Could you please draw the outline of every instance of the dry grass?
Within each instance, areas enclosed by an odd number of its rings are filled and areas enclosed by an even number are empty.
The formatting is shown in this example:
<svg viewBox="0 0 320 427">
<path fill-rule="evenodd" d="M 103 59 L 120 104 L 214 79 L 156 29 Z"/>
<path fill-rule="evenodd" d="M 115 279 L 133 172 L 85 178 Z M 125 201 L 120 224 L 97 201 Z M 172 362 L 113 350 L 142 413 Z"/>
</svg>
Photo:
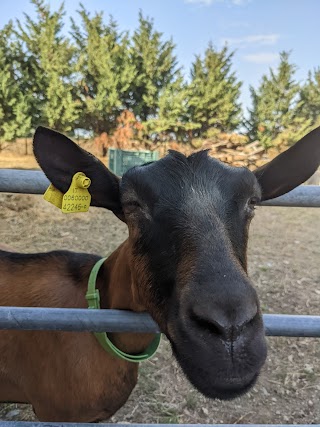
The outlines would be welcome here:
<svg viewBox="0 0 320 427">
<path fill-rule="evenodd" d="M 0 153 L 0 168 L 9 169 L 39 169 L 39 166 L 36 161 L 34 155 L 21 155 L 11 151 L 4 151 Z M 105 164 L 107 164 L 108 157 L 98 158 Z"/>
<path fill-rule="evenodd" d="M 11 152 L 5 152 L 5 151 L 0 153 L 0 168 L 24 169 L 39 169 L 39 167 L 33 155 L 21 155 Z"/>
</svg>

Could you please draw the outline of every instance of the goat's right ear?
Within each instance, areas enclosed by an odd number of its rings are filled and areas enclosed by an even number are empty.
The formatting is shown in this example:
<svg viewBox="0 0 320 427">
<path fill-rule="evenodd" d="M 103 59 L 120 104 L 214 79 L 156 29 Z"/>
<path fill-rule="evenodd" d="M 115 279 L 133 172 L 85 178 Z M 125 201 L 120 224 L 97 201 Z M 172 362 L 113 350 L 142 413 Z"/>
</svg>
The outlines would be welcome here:
<svg viewBox="0 0 320 427">
<path fill-rule="evenodd" d="M 120 198 L 120 188 L 119 190 L 120 179 L 106 168 L 103 163 L 94 156 L 80 147 L 63 134 L 44 127 L 38 127 L 35 133 L 33 143 L 33 151 L 38 163 L 52 184 L 63 193 L 66 193 L 69 188 L 75 173 L 82 172 L 91 179 L 90 192 L 92 206 L 103 207 L 110 210 L 123 221 L 123 216 Z"/>
<path fill-rule="evenodd" d="M 255 170 L 254 173 L 261 187 L 262 193 L 262 200 L 268 200 L 282 195 L 292 190 L 304 182 L 316 172 L 320 164 L 320 126 L 306 135 L 294 145 L 276 157 L 270 162 Z"/>
</svg>

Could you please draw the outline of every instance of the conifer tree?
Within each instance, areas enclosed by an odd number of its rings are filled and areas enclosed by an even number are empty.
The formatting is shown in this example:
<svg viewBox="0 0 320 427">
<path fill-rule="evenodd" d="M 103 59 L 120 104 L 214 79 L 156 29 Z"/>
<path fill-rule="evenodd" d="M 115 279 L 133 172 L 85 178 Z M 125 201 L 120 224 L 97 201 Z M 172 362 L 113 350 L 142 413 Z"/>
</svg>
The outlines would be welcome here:
<svg viewBox="0 0 320 427">
<path fill-rule="evenodd" d="M 149 131 L 157 134 L 161 140 L 177 138 L 177 140 L 186 141 L 189 135 L 189 131 L 193 129 L 193 125 L 188 115 L 188 108 L 189 90 L 183 79 L 182 75 L 180 73 L 172 83 L 167 84 L 165 88 L 159 93 L 159 106 L 157 116 L 155 119 L 150 119 L 146 124 Z"/>
<path fill-rule="evenodd" d="M 205 137 L 210 128 L 215 128 L 225 132 L 232 131 L 239 125 L 241 118 L 241 107 L 239 101 L 241 83 L 237 79 L 235 73 L 231 71 L 233 54 L 226 46 L 220 51 L 214 49 L 213 45 L 210 43 L 206 51 L 203 59 L 199 56 L 196 57 L 191 69 L 190 98 L 189 103 L 191 120 L 199 127 L 194 132 L 194 136 Z"/>
<path fill-rule="evenodd" d="M 8 45 L 8 41 L 12 32 L 12 27 L 10 23 L 0 31 L 0 148 L 1 150 L 3 140 L 8 141 L 12 139 L 12 131 L 8 135 L 7 125 L 13 118 L 12 104 L 16 95 L 15 93 L 14 82 L 10 65 L 11 56 Z"/>
<path fill-rule="evenodd" d="M 79 13 L 82 21 L 80 27 L 72 19 L 72 36 L 75 41 L 77 50 L 77 64 L 79 95 L 82 104 L 81 111 L 80 127 L 90 130 L 97 134 L 104 132 L 110 133 L 117 127 L 116 119 L 125 108 L 126 104 L 130 104 L 130 88 L 136 75 L 135 69 L 130 58 L 129 38 L 127 33 L 120 34 L 116 23 L 111 16 L 109 22 L 105 25 L 102 13 L 96 13 L 92 18 L 82 5 Z"/>
<path fill-rule="evenodd" d="M 51 12 L 49 7 L 44 0 L 30 0 L 36 9 L 36 18 L 34 19 L 25 14 L 25 22 L 17 21 L 18 27 L 16 33 L 20 48 L 20 62 L 24 79 L 25 93 L 32 94 L 30 101 L 32 105 L 32 123 L 34 127 L 40 123 L 62 131 L 69 131 L 73 129 L 74 123 L 78 116 L 78 102 L 74 98 L 72 80 L 74 70 L 73 61 L 74 49 L 68 39 L 60 33 L 63 27 L 64 7 L 63 3 L 56 12 Z"/>
<path fill-rule="evenodd" d="M 131 91 L 132 95 L 131 106 L 136 117 L 140 118 L 141 121 L 145 121 L 156 116 L 158 111 L 159 106 L 158 102 L 159 96 L 169 84 L 173 83 L 178 72 L 177 65 L 177 61 L 174 52 L 175 46 L 172 40 L 163 41 L 163 34 L 155 30 L 153 20 L 144 17 L 141 11 L 139 13 L 139 28 L 134 32 L 132 40 L 132 54 L 131 58 L 136 70 L 136 76 L 133 82 Z"/>
<path fill-rule="evenodd" d="M 19 64 L 16 60 L 16 45 L 13 39 L 13 27 L 11 22 L 0 31 L 0 143 L 13 141 L 15 138 L 29 135 L 31 130 L 31 113 L 28 95 L 23 92 L 23 88 L 21 84 L 22 77 L 19 71 Z"/>
<path fill-rule="evenodd" d="M 300 99 L 302 103 L 301 112 L 302 117 L 307 120 L 311 120 L 311 126 L 320 125 L 320 67 L 315 69 L 313 73 L 310 70 L 307 81 L 301 89 L 300 95 Z"/>
<path fill-rule="evenodd" d="M 276 70 L 270 69 L 269 75 L 263 75 L 261 83 L 258 89 L 250 88 L 253 104 L 252 108 L 249 112 L 249 118 L 246 124 L 248 131 L 249 138 L 252 140 L 259 140 L 266 147 L 283 143 L 288 144 L 292 144 L 302 136 L 310 126 L 310 120 L 304 120 L 299 113 L 301 109 L 302 103 L 298 101 L 299 85 L 295 80 L 294 75 L 297 67 L 289 61 L 290 52 L 280 52 L 280 64 Z"/>
<path fill-rule="evenodd" d="M 14 119 L 14 107 L 17 101 L 17 96 L 16 89 L 14 83 L 14 79 L 12 79 L 10 65 L 6 63 L 5 53 L 0 49 L 0 142 L 9 141 L 13 140 L 15 138 Z"/>
</svg>

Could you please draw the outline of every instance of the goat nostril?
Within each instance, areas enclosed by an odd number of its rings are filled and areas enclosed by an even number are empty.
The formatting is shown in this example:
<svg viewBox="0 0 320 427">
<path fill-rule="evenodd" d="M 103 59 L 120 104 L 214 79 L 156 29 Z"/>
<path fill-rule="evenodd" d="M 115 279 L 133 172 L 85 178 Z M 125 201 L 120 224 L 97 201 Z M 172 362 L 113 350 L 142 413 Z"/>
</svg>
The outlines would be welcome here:
<svg viewBox="0 0 320 427">
<path fill-rule="evenodd" d="M 255 324 L 256 323 L 260 320 L 260 315 L 259 311 L 255 311 L 257 312 L 244 324 L 245 327 L 249 327 Z"/>
<path fill-rule="evenodd" d="M 235 328 L 238 336 L 240 334 L 248 328 L 253 327 L 255 326 L 258 321 L 259 321 L 261 316 L 260 315 L 259 311 L 256 311 L 254 315 Z"/>
<path fill-rule="evenodd" d="M 193 314 L 192 312 L 190 317 L 192 321 L 196 323 L 200 328 L 205 330 L 217 336 L 224 336 L 226 332 L 223 326 L 222 326 L 217 322 L 214 320 L 207 320 L 200 317 L 194 313 Z"/>
<path fill-rule="evenodd" d="M 261 320 L 261 315 L 258 310 L 254 312 L 251 316 L 248 316 L 246 320 L 241 323 L 233 322 L 222 323 L 217 320 L 213 318 L 207 318 L 200 316 L 191 309 L 190 316 L 190 320 L 201 330 L 219 337 L 224 340 L 229 340 L 233 341 L 237 339 L 240 335 L 245 334 L 249 330 L 255 327 Z"/>
</svg>

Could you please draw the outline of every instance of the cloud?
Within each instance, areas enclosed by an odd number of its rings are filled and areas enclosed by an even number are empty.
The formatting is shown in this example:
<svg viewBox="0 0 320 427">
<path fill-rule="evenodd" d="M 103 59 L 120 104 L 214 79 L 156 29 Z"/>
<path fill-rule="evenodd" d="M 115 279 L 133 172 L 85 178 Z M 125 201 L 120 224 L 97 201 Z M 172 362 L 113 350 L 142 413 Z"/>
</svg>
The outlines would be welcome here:
<svg viewBox="0 0 320 427">
<path fill-rule="evenodd" d="M 263 45 L 275 45 L 278 41 L 281 35 L 273 33 L 275 34 L 266 34 L 250 35 L 243 37 L 233 38 L 229 38 L 221 39 L 220 42 L 222 43 L 226 43 L 229 45 L 243 47 L 254 44 Z"/>
<path fill-rule="evenodd" d="M 213 4 L 214 3 L 229 3 L 233 4 L 231 5 L 242 6 L 252 1 L 253 0 L 185 0 L 185 3 L 194 4 L 198 4 L 204 6 L 209 6 Z"/>
<path fill-rule="evenodd" d="M 267 64 L 274 63 L 279 57 L 280 56 L 276 53 L 270 52 L 260 52 L 262 53 L 250 54 L 243 56 L 244 60 L 248 62 L 259 64 Z"/>
</svg>

